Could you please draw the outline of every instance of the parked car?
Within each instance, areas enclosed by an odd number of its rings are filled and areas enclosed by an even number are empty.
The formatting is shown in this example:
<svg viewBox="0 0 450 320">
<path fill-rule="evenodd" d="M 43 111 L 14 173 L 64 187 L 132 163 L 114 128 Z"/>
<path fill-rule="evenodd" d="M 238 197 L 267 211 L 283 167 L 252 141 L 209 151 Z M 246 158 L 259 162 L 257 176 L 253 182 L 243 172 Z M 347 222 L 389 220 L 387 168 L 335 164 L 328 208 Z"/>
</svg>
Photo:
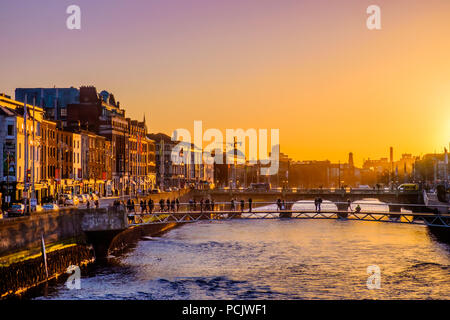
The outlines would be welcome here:
<svg viewBox="0 0 450 320">
<path fill-rule="evenodd" d="M 271 185 L 268 183 L 251 183 L 250 187 L 247 189 L 254 191 L 270 191 L 271 189 Z M 281 188 L 279 188 L 280 190 L 281 192 Z"/>
<path fill-rule="evenodd" d="M 8 210 L 7 209 L 8 217 L 21 216 L 25 215 L 25 205 L 23 204 L 12 204 L 10 208 Z"/>
<path fill-rule="evenodd" d="M 64 205 L 71 205 L 69 206 L 77 205 L 79 204 L 79 200 L 77 196 L 73 197 L 69 194 L 65 194 L 64 196 L 63 194 L 64 201 Z"/>
<path fill-rule="evenodd" d="M 419 190 L 419 185 L 417 184 L 411 183 L 407 183 L 405 184 L 401 184 L 398 188 L 399 191 L 415 191 Z"/>
<path fill-rule="evenodd" d="M 93 193 L 91 195 L 91 200 L 96 201 L 94 200 L 99 200 L 99 196 L 98 198 L 97 194 Z"/>
<path fill-rule="evenodd" d="M 37 206 L 32 206 L 32 211 L 36 212 L 40 212 L 44 211 L 43 207 L 40 205 L 35 205 Z"/>
<path fill-rule="evenodd" d="M 43 210 L 48 211 L 57 211 L 59 210 L 59 206 L 57 204 L 51 203 L 47 203 L 42 206 Z"/>
<path fill-rule="evenodd" d="M 82 203 L 86 203 L 88 199 L 89 198 L 85 197 L 87 196 L 82 194 L 77 196 L 80 202 Z"/>
</svg>

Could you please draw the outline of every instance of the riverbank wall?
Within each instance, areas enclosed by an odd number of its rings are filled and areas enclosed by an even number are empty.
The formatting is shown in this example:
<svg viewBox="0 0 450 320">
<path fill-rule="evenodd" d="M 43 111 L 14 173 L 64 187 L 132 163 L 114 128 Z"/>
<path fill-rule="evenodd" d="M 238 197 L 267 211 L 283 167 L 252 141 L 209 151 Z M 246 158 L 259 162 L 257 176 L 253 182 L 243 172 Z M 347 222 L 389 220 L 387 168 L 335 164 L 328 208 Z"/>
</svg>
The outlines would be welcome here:
<svg viewBox="0 0 450 320">
<path fill-rule="evenodd" d="M 47 258 L 47 272 L 42 255 L 31 259 L 13 263 L 11 265 L 0 267 L 0 297 L 3 298 L 14 295 L 20 294 L 31 288 L 56 278 L 66 273 L 68 267 L 74 265 L 80 268 L 95 261 L 94 253 L 91 246 L 75 244 L 46 254 Z"/>
<path fill-rule="evenodd" d="M 28 289 L 39 285 L 49 280 L 60 277 L 64 277 L 68 267 L 72 265 L 81 267 L 96 262 L 94 247 L 90 242 L 86 230 L 86 220 L 82 217 L 89 217 L 90 227 L 94 227 L 98 224 L 102 225 L 110 210 L 106 208 L 94 209 L 62 208 L 60 211 L 35 213 L 29 216 L 13 218 L 0 219 L 0 298 L 23 293 Z M 181 225 L 175 222 L 164 223 L 164 224 L 124 227 L 123 230 L 119 230 L 111 242 L 108 249 L 116 255 L 145 236 L 155 236 Z M 152 195 L 153 199 L 172 197 L 181 197 L 186 196 L 185 192 L 174 194 L 164 194 Z M 43 238 L 46 248 L 48 279 L 41 249 Z"/>
</svg>

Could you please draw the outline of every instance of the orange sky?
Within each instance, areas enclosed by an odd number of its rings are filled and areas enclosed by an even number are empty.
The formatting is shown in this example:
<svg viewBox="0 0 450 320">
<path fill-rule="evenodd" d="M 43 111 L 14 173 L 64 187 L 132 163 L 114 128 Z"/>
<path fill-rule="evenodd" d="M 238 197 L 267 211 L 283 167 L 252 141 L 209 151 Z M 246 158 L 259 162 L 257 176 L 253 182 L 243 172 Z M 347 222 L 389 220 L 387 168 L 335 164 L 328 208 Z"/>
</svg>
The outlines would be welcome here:
<svg viewBox="0 0 450 320">
<path fill-rule="evenodd" d="M 244 128 L 280 128 L 281 151 L 296 159 L 325 159 L 346 161 L 348 152 L 353 151 L 357 165 L 365 158 L 388 157 L 390 145 L 394 147 L 396 159 L 405 151 L 416 155 L 443 150 L 450 140 L 450 0 L 421 1 L 417 0 L 379 1 L 352 0 L 342 1 L 216 1 L 132 1 L 130 5 L 115 1 L 79 1 L 83 18 L 81 31 L 65 30 L 65 8 L 70 1 L 55 2 L 44 0 L 39 5 L 23 1 L 7 0 L 0 15 L 0 32 L 5 50 L 0 50 L 1 69 L 0 90 L 12 95 L 15 87 L 66 86 L 95 85 L 98 89 L 112 91 L 130 116 L 141 119 L 144 112 L 150 123 L 150 131 L 171 133 L 176 128 L 193 129 L 193 120 L 202 120 L 205 128 Z M 369 31 L 365 25 L 367 5 L 378 3 L 382 11 L 382 31 Z"/>
</svg>

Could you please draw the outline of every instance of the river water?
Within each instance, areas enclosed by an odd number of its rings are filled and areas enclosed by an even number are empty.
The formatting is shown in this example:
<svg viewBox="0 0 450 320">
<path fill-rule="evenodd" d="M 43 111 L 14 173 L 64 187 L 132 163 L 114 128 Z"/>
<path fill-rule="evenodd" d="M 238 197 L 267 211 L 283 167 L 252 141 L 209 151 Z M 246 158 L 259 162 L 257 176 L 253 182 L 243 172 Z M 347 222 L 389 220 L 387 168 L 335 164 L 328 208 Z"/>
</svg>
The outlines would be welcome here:
<svg viewBox="0 0 450 320">
<path fill-rule="evenodd" d="M 81 290 L 69 289 L 62 283 L 51 285 L 44 296 L 42 292 L 33 298 L 40 299 L 450 299 L 450 246 L 436 241 L 423 226 L 371 222 L 324 220 L 258 220 L 206 221 L 185 225 L 169 232 L 161 237 L 139 241 L 133 249 L 119 257 L 114 258 L 106 265 L 98 266 L 82 271 Z M 379 289 L 367 289 L 367 267 L 377 265 L 381 271 L 381 285 Z M 371 206 L 370 201 L 360 206 Z M 309 202 L 297 205 L 310 206 Z M 323 208 L 332 205 L 324 203 Z"/>
</svg>

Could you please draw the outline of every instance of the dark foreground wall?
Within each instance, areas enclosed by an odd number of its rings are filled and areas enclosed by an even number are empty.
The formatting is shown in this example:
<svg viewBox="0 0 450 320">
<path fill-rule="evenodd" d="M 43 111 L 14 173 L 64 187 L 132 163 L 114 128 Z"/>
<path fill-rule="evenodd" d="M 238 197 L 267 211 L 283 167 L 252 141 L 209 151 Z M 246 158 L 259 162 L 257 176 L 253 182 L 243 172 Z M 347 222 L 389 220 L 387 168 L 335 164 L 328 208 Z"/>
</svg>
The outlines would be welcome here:
<svg viewBox="0 0 450 320">
<path fill-rule="evenodd" d="M 174 228 L 182 225 L 182 223 L 170 222 L 169 223 L 149 225 L 144 225 L 131 227 L 115 236 L 111 243 L 110 248 L 110 252 L 116 254 L 121 253 L 121 251 L 127 249 L 127 247 L 134 244 L 138 241 L 145 236 L 156 236 L 168 231 Z"/>
<path fill-rule="evenodd" d="M 0 256 L 6 255 L 15 251 L 22 250 L 39 246 L 41 242 L 41 236 L 44 235 L 45 243 L 49 243 L 71 238 L 76 238 L 83 240 L 84 236 L 81 227 L 81 219 L 80 210 L 72 209 L 65 209 L 58 212 L 48 212 L 36 214 L 29 216 L 17 218 L 10 218 L 0 219 Z"/>
<path fill-rule="evenodd" d="M 46 274 L 44 264 L 42 257 L 36 258 L 18 262 L 6 267 L 0 267 L 0 298 L 23 291 L 46 281 Z M 94 261 L 94 253 L 91 247 L 83 245 L 77 245 L 47 253 L 47 261 L 49 280 L 67 272 L 67 268 L 72 265 L 81 267 Z"/>
<path fill-rule="evenodd" d="M 51 279 L 65 273 L 69 266 L 74 265 L 81 267 L 102 258 L 107 257 L 108 249 L 116 254 L 139 241 L 142 237 L 148 235 L 153 236 L 171 229 L 180 224 L 173 222 L 163 224 L 128 227 L 126 215 L 121 211 L 103 209 L 93 210 L 79 210 L 69 209 L 64 211 L 33 215 L 28 217 L 5 219 L 0 221 L 0 256 L 9 254 L 29 248 L 33 251 L 40 247 L 42 234 L 44 234 L 46 245 L 54 242 L 59 243 L 65 240 L 75 245 L 47 253 L 48 274 Z M 20 261 L 0 268 L 0 297 L 23 292 L 46 281 L 46 274 L 42 254 L 36 258 Z M 104 247 L 106 253 L 98 255 L 93 235 L 96 235 Z"/>
</svg>

